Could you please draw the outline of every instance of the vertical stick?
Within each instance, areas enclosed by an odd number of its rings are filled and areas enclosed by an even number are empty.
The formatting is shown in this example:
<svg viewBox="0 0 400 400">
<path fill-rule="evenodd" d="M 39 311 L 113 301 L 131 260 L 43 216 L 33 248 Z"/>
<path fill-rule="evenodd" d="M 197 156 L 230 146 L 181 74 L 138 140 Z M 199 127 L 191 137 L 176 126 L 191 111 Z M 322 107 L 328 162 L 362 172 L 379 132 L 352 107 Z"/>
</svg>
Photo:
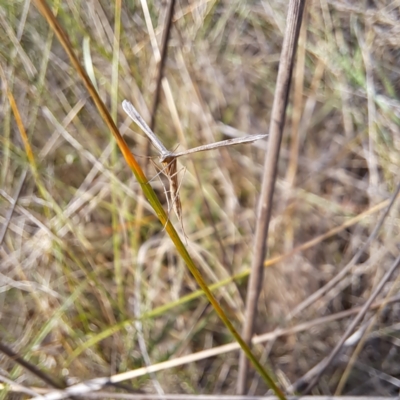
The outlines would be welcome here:
<svg viewBox="0 0 400 400">
<path fill-rule="evenodd" d="M 156 116 L 160 99 L 161 85 L 164 73 L 164 67 L 166 62 L 167 56 L 168 44 L 171 30 L 175 4 L 175 0 L 170 0 L 166 18 L 166 24 L 164 32 L 160 61 L 159 62 L 157 79 L 156 84 L 151 111 L 150 128 L 153 132 L 155 128 Z M 148 143 L 146 149 L 146 155 L 150 157 L 150 143 Z"/>
<path fill-rule="evenodd" d="M 287 104 L 293 66 L 305 0 L 290 0 L 288 11 L 287 22 L 280 61 L 276 87 L 270 123 L 270 135 L 269 144 L 264 166 L 264 175 L 261 196 L 259 202 L 258 214 L 254 250 L 254 256 L 252 264 L 252 270 L 248 284 L 246 304 L 246 319 L 242 334 L 246 343 L 250 345 L 253 334 L 255 316 L 257 308 L 257 302 L 263 280 L 263 263 L 266 252 L 266 245 L 272 206 L 272 201 L 277 171 L 277 165 L 285 118 L 285 112 Z M 244 394 L 246 390 L 248 370 L 248 363 L 245 356 L 242 352 L 240 356 L 237 394 Z"/>
<path fill-rule="evenodd" d="M 172 25 L 172 22 L 175 4 L 175 0 L 170 0 L 169 6 L 166 19 L 166 26 L 164 32 L 162 47 L 161 52 L 161 57 L 159 63 L 158 73 L 154 95 L 151 113 L 150 129 L 154 131 L 155 125 L 156 115 L 159 102 L 160 94 L 164 68 L 167 57 L 168 44 Z"/>
</svg>

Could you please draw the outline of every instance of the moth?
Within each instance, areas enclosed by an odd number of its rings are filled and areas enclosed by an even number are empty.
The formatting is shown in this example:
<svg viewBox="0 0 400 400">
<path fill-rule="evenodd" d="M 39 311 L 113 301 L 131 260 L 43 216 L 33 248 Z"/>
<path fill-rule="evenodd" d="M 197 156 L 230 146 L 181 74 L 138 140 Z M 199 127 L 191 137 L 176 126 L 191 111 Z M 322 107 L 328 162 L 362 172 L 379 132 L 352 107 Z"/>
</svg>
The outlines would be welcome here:
<svg viewBox="0 0 400 400">
<path fill-rule="evenodd" d="M 218 148 L 247 143 L 251 143 L 269 136 L 266 134 L 262 134 L 246 136 L 217 142 L 196 147 L 191 149 L 178 152 L 172 152 L 168 150 L 150 128 L 132 104 L 128 101 L 124 99 L 122 106 L 127 115 L 140 127 L 150 140 L 159 153 L 159 161 L 163 164 L 166 176 L 168 177 L 170 188 L 170 197 L 175 211 L 179 220 L 182 222 L 182 208 L 178 190 L 179 186 L 178 183 L 177 158 L 186 155 L 204 151 L 213 150 Z"/>
</svg>

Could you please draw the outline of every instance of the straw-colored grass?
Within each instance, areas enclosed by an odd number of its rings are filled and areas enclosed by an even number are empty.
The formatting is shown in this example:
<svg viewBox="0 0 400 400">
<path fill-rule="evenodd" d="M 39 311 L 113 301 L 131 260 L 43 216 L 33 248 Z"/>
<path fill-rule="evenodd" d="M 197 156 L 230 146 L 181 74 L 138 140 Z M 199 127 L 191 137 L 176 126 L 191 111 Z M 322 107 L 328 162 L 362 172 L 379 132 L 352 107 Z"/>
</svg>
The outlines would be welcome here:
<svg viewBox="0 0 400 400">
<path fill-rule="evenodd" d="M 163 364 L 155 374 L 131 376 L 124 384 L 149 393 L 234 394 L 239 353 L 237 345 L 216 348 L 235 342 L 199 289 L 131 172 L 76 71 L 49 25 L 32 3 L 0 1 L 0 63 L 4 73 L 0 113 L 0 223 L 7 228 L 0 250 L 0 316 L 1 342 L 46 373 L 69 384 L 117 374 L 186 356 L 180 365 Z M 308 2 L 301 33 L 282 148 L 269 237 L 265 276 L 256 323 L 257 335 L 285 327 L 285 333 L 253 348 L 263 366 L 269 366 L 280 387 L 302 389 L 294 384 L 329 354 L 355 315 L 349 311 L 364 304 L 398 254 L 399 228 L 398 202 L 394 203 L 376 237 L 353 267 L 330 289 L 303 306 L 309 297 L 335 278 L 369 237 L 399 182 L 400 147 L 399 56 L 400 44 L 398 6 L 393 2 L 376 1 L 368 5 L 326 0 Z M 238 135 L 267 133 L 287 9 L 286 2 L 195 1 L 177 2 L 155 131 L 169 149 L 189 148 Z M 248 271 L 251 263 L 257 204 L 267 142 L 181 157 L 179 164 L 186 169 L 180 189 L 187 249 L 208 285 L 218 284 L 212 291 L 238 332 L 243 325 Z M 128 98 L 149 122 L 157 72 L 156 44 L 161 45 L 167 3 L 122 2 L 120 26 L 115 21 L 115 3 L 94 1 L 48 2 L 68 35 L 71 45 L 134 155 L 151 180 L 151 184 L 166 209 L 164 187 L 168 183 L 146 156 L 147 139 L 122 111 L 121 101 Z M 327 395 L 340 392 L 347 395 L 395 395 L 398 391 L 398 304 L 396 300 L 380 310 L 346 381 L 342 377 L 357 344 L 347 342 L 343 351 L 322 377 L 314 392 Z M 1 375 L 26 387 L 51 388 L 7 356 L 0 353 Z M 397 273 L 384 288 L 378 301 L 397 294 Z M 267 387 L 257 374 L 251 382 L 250 393 L 265 394 Z M 6 398 L 19 389 L 6 385 L 0 396 Z M 22 124 L 32 155 L 20 136 Z M 6 94 L 5 81 L 15 102 L 14 108 Z M 170 220 L 179 229 L 179 222 L 171 211 Z M 18 200 L 11 217 L 12 199 Z M 372 310 L 359 330 L 372 318 Z M 319 317 L 333 317 L 320 324 Z M 124 392 L 122 388 L 106 389 Z"/>
</svg>

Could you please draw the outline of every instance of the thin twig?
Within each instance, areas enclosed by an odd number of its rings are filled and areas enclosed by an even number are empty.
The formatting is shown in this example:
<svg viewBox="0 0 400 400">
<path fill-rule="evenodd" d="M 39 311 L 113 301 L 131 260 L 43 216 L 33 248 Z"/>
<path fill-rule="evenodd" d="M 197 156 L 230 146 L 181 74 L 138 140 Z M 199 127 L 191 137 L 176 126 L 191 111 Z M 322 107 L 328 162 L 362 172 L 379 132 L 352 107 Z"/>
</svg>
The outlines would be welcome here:
<svg viewBox="0 0 400 400">
<path fill-rule="evenodd" d="M 0 351 L 2 352 L 15 362 L 20 365 L 27 370 L 54 388 L 61 389 L 65 389 L 65 384 L 62 384 L 56 380 L 46 373 L 42 371 L 37 367 L 24 359 L 10 348 L 4 344 L 0 342 Z"/>
<path fill-rule="evenodd" d="M 167 57 L 168 49 L 168 44 L 170 36 L 172 25 L 175 4 L 175 0 L 170 0 L 166 18 L 166 25 L 164 31 L 162 47 L 161 52 L 161 57 L 159 61 L 158 67 L 158 71 L 152 106 L 151 109 L 150 127 L 153 132 L 155 127 L 157 111 L 159 106 L 161 89 L 162 81 L 164 74 L 164 69 Z M 149 142 L 147 142 L 146 151 L 146 155 L 150 157 L 150 149 L 151 147 Z"/>
<path fill-rule="evenodd" d="M 283 42 L 276 87 L 270 123 L 270 140 L 264 166 L 264 175 L 261 194 L 259 202 L 258 213 L 253 259 L 250 278 L 248 284 L 246 303 L 246 319 L 242 334 L 245 341 L 250 343 L 254 328 L 254 322 L 259 294 L 263 280 L 263 264 L 266 253 L 266 245 L 272 206 L 272 201 L 277 171 L 277 166 L 285 119 L 285 113 L 287 105 L 294 59 L 298 40 L 305 0 L 291 0 L 289 4 L 286 30 Z M 248 363 L 242 352 L 240 358 L 237 393 L 244 394 L 246 390 Z"/>
<path fill-rule="evenodd" d="M 168 46 L 172 25 L 175 4 L 175 0 L 170 0 L 169 6 L 168 8 L 162 46 L 161 53 L 161 57 L 159 63 L 158 74 L 156 84 L 156 88 L 154 94 L 151 112 L 150 128 L 154 131 L 156 119 L 156 116 L 160 98 L 161 86 L 162 80 L 164 73 L 164 69 L 167 57 Z M 149 154 L 150 148 L 148 145 L 148 156 Z"/>
</svg>

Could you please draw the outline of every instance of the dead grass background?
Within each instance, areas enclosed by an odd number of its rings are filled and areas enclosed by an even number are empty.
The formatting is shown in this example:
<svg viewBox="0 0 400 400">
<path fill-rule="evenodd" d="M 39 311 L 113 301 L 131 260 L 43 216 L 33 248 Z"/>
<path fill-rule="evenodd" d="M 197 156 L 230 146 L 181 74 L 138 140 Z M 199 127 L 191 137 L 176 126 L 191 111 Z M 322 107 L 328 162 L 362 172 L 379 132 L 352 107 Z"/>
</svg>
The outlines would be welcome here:
<svg viewBox="0 0 400 400">
<path fill-rule="evenodd" d="M 28 173 L 1 247 L 1 340 L 32 363 L 69 383 L 111 375 L 232 342 L 230 336 L 203 297 L 187 302 L 185 296 L 198 289 L 148 205 L 65 54 L 37 9 L 28 1 L 0 2 L 0 61 L 20 111 L 37 163 L 39 180 L 48 195 L 44 199 L 35 180 L 4 90 L 1 99 L 1 178 L 0 219 L 5 226 L 10 205 L 25 169 Z M 284 254 L 388 199 L 398 183 L 400 103 L 398 99 L 400 69 L 399 4 L 391 1 L 354 2 L 309 0 L 305 13 L 282 149 L 269 242 L 270 257 Z M 239 133 L 267 133 L 286 14 L 286 2 L 185 1 L 177 3 L 156 130 L 167 146 L 193 147 Z M 197 155 L 180 161 L 187 169 L 180 191 L 189 250 L 210 285 L 242 272 L 250 265 L 256 206 L 266 142 Z M 378 235 L 362 259 L 341 282 L 291 320 L 288 313 L 334 277 L 345 266 L 372 231 L 380 214 L 374 212 L 333 236 L 267 269 L 259 308 L 257 334 L 295 325 L 363 305 L 398 252 L 398 206 L 396 202 Z M 51 2 L 77 53 L 93 76 L 103 100 L 108 104 L 135 155 L 146 155 L 147 140 L 124 114 L 120 105 L 124 98 L 131 100 L 147 120 L 154 90 L 157 65 L 141 2 L 122 2 L 118 84 L 112 80 L 115 4 L 93 0 L 86 2 Z M 344 388 L 343 394 L 396 395 L 399 387 L 399 306 L 395 301 L 382 310 Z M 348 317 L 277 339 L 254 349 L 262 360 L 268 360 L 280 384 L 287 388 L 327 355 L 349 323 Z M 234 393 L 238 353 L 232 352 L 130 381 L 131 386 L 152 393 L 160 385 L 167 393 Z M 243 320 L 245 279 L 241 278 L 214 292 L 239 331 Z M 320 381 L 315 393 L 333 394 L 353 349 L 349 345 Z M 26 386 L 43 386 L 42 382 L 1 354 L 1 374 Z M 159 46 L 166 12 L 166 2 L 149 2 L 150 13 Z M 255 376 L 250 392 L 265 394 L 265 385 Z M 381 296 L 397 294 L 397 274 Z M 140 159 L 149 176 L 157 173 L 145 157 Z M 157 178 L 152 183 L 163 198 L 163 187 Z M 12 396 L 5 389 L 0 396 Z"/>
</svg>

